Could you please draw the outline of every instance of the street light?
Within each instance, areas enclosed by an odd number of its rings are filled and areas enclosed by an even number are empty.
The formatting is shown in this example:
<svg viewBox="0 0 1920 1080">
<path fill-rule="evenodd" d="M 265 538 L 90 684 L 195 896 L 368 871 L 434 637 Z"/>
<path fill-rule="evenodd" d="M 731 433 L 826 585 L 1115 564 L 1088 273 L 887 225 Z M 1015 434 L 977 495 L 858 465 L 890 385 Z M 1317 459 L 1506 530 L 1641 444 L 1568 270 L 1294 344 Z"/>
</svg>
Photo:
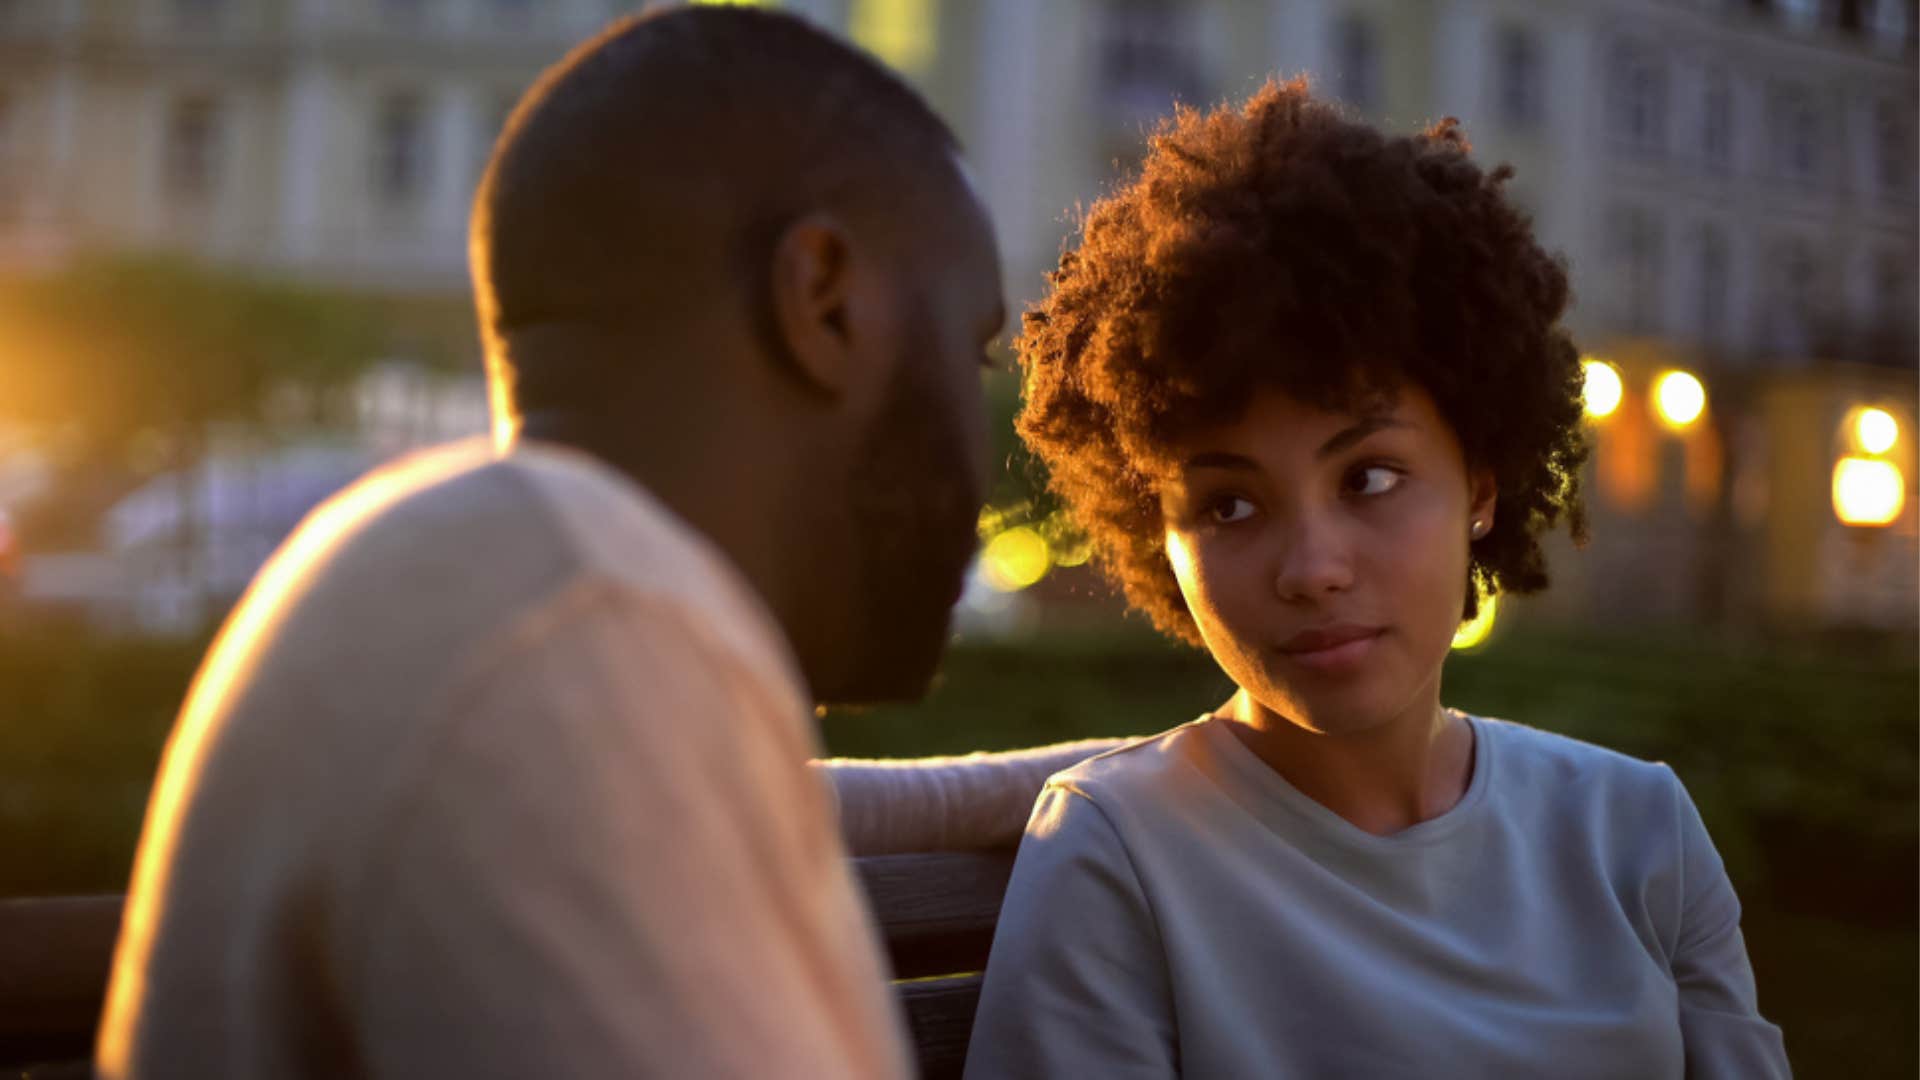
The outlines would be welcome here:
<svg viewBox="0 0 1920 1080">
<path fill-rule="evenodd" d="M 1677 431 L 1685 429 L 1699 419 L 1705 408 L 1706 396 L 1704 387 L 1697 377 L 1685 371 L 1670 370 L 1658 375 L 1654 385 L 1654 400 L 1660 419 L 1670 428 Z"/>
<path fill-rule="evenodd" d="M 1623 397 L 1623 384 L 1618 371 L 1613 365 L 1605 361 L 1587 358 L 1583 363 L 1583 395 L 1585 411 L 1590 418 L 1597 419 L 1607 417 L 1616 411 Z"/>
<path fill-rule="evenodd" d="M 1860 410 L 1855 418 L 1854 427 L 1855 438 L 1862 450 L 1873 455 L 1884 454 L 1897 443 L 1899 435 L 1899 424 L 1891 414 L 1880 408 L 1869 407 Z"/>
<path fill-rule="evenodd" d="M 1880 459 L 1857 456 L 1845 456 L 1836 463 L 1832 486 L 1832 500 L 1836 515 L 1842 523 L 1851 526 L 1885 527 L 1899 518 L 1904 507 L 1905 481 L 1901 470 L 1893 463 Z"/>
</svg>

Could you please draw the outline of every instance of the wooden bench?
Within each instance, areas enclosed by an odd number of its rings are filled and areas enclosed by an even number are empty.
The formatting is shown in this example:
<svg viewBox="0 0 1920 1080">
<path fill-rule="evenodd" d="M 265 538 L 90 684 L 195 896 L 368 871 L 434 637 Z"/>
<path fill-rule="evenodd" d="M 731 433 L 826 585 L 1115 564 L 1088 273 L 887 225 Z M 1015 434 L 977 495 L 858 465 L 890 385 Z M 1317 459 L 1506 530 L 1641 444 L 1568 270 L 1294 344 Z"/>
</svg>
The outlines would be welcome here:
<svg viewBox="0 0 1920 1080">
<path fill-rule="evenodd" d="M 935 1080 L 959 1076 L 969 1038 L 987 954 L 1013 860 L 1012 851 L 886 855 L 854 859 L 855 867 L 880 925 L 896 977 L 895 983 L 924 1077 Z M 119 895 L 0 900 L 0 1073 L 37 1080 L 79 1080 L 90 1075 L 88 1061 L 104 995 L 123 903 Z"/>
</svg>

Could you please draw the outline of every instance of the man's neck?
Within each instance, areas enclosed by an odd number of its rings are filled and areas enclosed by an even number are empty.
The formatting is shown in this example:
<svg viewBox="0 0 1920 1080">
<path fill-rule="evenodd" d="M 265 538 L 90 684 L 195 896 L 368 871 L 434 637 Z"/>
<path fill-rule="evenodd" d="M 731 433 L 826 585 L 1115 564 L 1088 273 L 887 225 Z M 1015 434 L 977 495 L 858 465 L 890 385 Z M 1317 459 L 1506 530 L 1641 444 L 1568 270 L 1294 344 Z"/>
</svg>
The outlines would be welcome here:
<svg viewBox="0 0 1920 1080">
<path fill-rule="evenodd" d="M 683 424 L 675 431 L 637 421 L 617 429 L 558 413 L 529 413 L 521 427 L 518 438 L 555 444 L 589 454 L 635 481 L 721 552 L 771 613 L 811 685 L 818 682 L 811 629 L 823 622 L 816 592 L 821 569 L 806 557 L 808 529 L 799 519 L 795 495 L 804 490 L 787 481 L 786 471 L 794 462 L 755 460 L 744 441 L 710 438 L 713 431 L 733 430 L 723 423 L 702 429 Z"/>
</svg>

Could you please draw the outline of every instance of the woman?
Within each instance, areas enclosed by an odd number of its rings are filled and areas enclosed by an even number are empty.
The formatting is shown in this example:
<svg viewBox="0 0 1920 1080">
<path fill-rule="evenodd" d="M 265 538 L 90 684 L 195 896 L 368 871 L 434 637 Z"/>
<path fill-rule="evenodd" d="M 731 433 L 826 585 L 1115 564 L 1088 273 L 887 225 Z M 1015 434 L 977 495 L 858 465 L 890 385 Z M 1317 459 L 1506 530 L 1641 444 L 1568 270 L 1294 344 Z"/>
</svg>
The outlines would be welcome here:
<svg viewBox="0 0 1920 1080">
<path fill-rule="evenodd" d="M 1341 1076 L 1768 1077 L 1788 1074 L 1779 1030 L 1758 1015 L 1734 892 L 1696 811 L 1672 771 L 1569 739 L 1443 708 L 1440 676 L 1453 634 L 1482 591 L 1531 592 L 1547 584 L 1539 537 L 1563 519 L 1580 536 L 1581 365 L 1559 321 L 1569 299 L 1566 276 L 1501 192 L 1509 169 L 1483 173 L 1451 120 L 1415 137 L 1388 137 L 1342 117 L 1297 82 L 1268 85 L 1240 108 L 1181 112 L 1155 135 L 1141 175 L 1094 206 L 1018 342 L 1027 393 L 1019 427 L 1131 604 L 1168 634 L 1208 649 L 1239 690 L 1209 716 L 1078 764 L 1047 783 L 1024 838 L 993 949 L 970 1052 L 969 1077 Z"/>
</svg>

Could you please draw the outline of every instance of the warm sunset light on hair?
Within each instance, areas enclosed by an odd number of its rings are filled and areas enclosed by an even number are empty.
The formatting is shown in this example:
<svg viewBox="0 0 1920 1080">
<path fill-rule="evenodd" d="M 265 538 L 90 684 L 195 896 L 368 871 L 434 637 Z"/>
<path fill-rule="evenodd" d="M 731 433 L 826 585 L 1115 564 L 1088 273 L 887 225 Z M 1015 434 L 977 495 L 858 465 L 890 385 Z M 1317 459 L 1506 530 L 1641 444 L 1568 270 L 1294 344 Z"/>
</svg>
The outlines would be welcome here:
<svg viewBox="0 0 1920 1080">
<path fill-rule="evenodd" d="M 1481 596 L 1476 614 L 1460 626 L 1453 638 L 1451 648 L 1456 651 L 1471 651 L 1485 644 L 1493 631 L 1496 619 L 1498 604 L 1498 594 L 1486 593 Z"/>
</svg>

